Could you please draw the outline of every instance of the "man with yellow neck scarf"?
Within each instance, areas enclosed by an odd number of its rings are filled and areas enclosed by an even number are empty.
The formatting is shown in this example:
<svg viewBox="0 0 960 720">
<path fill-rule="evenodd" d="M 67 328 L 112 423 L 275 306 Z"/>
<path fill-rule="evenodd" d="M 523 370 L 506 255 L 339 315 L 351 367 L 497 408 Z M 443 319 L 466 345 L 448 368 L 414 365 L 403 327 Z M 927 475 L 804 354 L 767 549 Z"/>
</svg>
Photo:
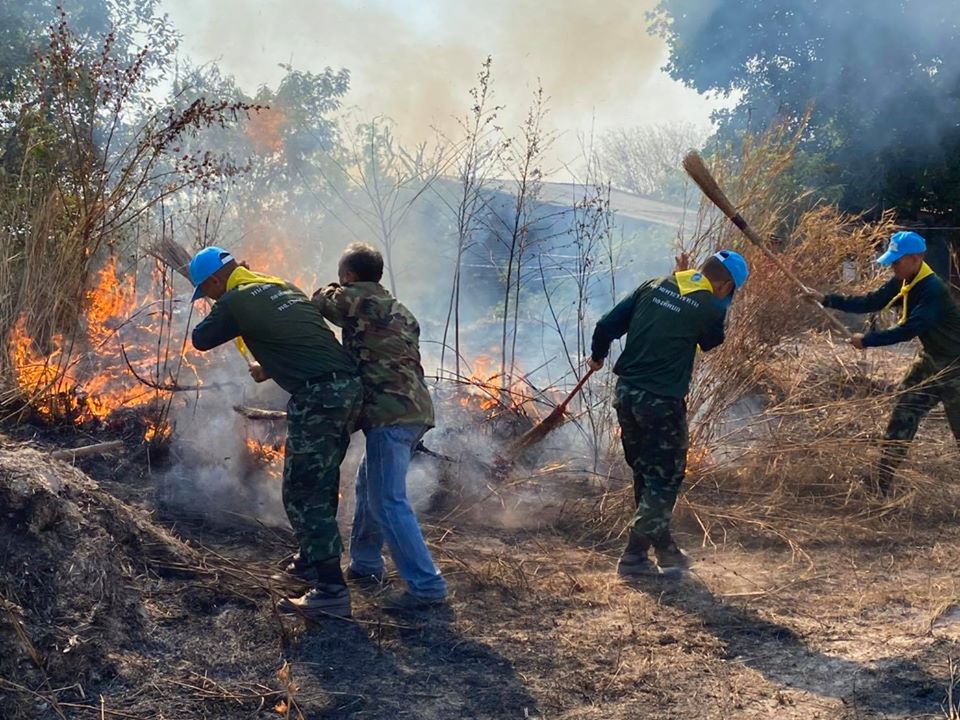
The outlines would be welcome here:
<svg viewBox="0 0 960 720">
<path fill-rule="evenodd" d="M 742 287 L 750 272 L 743 256 L 731 250 L 723 250 L 709 257 L 700 270 L 681 270 L 669 276 L 646 281 L 599 320 L 595 328 L 588 366 L 595 370 L 602 367 L 614 340 L 626 334 L 626 341 L 612 371 L 618 376 L 614 400 L 625 458 L 632 470 L 636 511 L 628 532 L 628 542 L 618 564 L 618 574 L 627 579 L 652 573 L 679 574 L 687 567 L 686 555 L 678 548 L 669 529 L 673 510 L 685 473 L 688 438 L 685 397 L 688 393 L 697 350 L 709 351 L 723 343 L 726 310 L 736 290 Z M 649 559 L 651 546 L 656 556 L 657 567 Z"/>
<path fill-rule="evenodd" d="M 925 262 L 926 241 L 916 232 L 897 232 L 891 238 L 888 250 L 876 260 L 881 265 L 891 267 L 894 277 L 876 291 L 863 296 L 822 295 L 814 290 L 808 294 L 826 307 L 854 313 L 871 313 L 894 307 L 899 311 L 898 324 L 893 328 L 855 335 L 850 342 L 859 349 L 891 345 L 919 338 L 922 348 L 918 358 L 901 383 L 898 397 L 885 434 L 875 481 L 877 490 L 885 496 L 892 491 L 896 469 L 906 455 L 908 446 L 915 436 L 920 423 L 937 404 L 943 402 L 953 435 L 960 441 L 960 309 L 951 297 L 948 287 Z"/>
<path fill-rule="evenodd" d="M 339 470 L 362 407 L 362 387 L 356 363 L 340 344 L 318 310 L 298 288 L 279 278 L 250 271 L 221 248 L 209 247 L 198 252 L 188 267 L 196 289 L 193 300 L 206 296 L 216 302 L 206 317 L 192 330 L 193 347 L 203 352 L 240 338 L 257 361 L 249 370 L 256 383 L 272 379 L 290 394 L 287 410 L 287 431 L 282 486 L 283 504 L 300 547 L 297 576 L 313 584 L 314 588 L 301 597 L 280 600 L 277 608 L 282 612 L 299 614 L 312 619 L 327 616 L 350 617 L 350 598 L 340 564 L 342 545 L 336 518 L 339 495 Z"/>
</svg>

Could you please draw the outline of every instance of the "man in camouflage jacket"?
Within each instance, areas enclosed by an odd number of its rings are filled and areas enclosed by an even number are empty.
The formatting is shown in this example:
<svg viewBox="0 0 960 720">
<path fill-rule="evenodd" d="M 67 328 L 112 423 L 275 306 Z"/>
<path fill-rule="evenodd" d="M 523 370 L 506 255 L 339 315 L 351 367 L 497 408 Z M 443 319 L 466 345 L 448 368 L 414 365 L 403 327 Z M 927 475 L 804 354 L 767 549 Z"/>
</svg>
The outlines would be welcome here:
<svg viewBox="0 0 960 720">
<path fill-rule="evenodd" d="M 339 469 L 361 408 L 362 386 L 355 362 L 339 343 L 317 309 L 298 288 L 277 277 L 252 272 L 219 247 L 201 249 L 190 263 L 190 274 L 196 288 L 194 300 L 206 296 L 216 301 L 209 313 L 192 331 L 193 347 L 203 352 L 240 338 L 257 361 L 249 370 L 256 382 L 272 379 L 290 394 L 282 487 L 283 503 L 300 548 L 299 563 L 303 576 L 316 586 L 302 597 L 280 600 L 278 610 L 313 617 L 328 615 L 350 617 L 350 598 L 340 564 L 342 545 L 336 518 L 339 495 Z"/>
<path fill-rule="evenodd" d="M 433 405 L 424 377 L 419 348 L 419 326 L 415 317 L 380 284 L 383 272 L 382 254 L 367 244 L 355 243 L 345 248 L 338 265 L 339 282 L 317 290 L 312 300 L 326 319 L 342 328 L 342 342 L 358 363 L 364 388 L 364 403 L 359 425 L 365 435 L 365 455 L 358 469 L 356 484 L 356 505 L 351 540 L 348 577 L 369 583 L 381 583 L 385 572 L 381 551 L 385 542 L 408 591 L 385 600 L 385 608 L 395 610 L 413 609 L 441 603 L 447 596 L 446 582 L 432 560 L 413 510 L 406 496 L 406 475 L 413 450 L 425 432 L 434 425 Z"/>
</svg>

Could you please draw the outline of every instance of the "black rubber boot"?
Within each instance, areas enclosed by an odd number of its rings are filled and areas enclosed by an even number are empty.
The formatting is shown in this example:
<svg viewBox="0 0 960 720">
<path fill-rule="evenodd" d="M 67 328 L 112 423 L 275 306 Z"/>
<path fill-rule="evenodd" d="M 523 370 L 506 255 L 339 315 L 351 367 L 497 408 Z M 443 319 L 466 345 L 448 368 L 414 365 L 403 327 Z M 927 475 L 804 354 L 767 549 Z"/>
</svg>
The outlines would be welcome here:
<svg viewBox="0 0 960 720">
<path fill-rule="evenodd" d="M 292 562 L 288 564 L 285 570 L 287 574 L 301 580 L 306 583 L 315 583 L 318 579 L 316 567 L 308 563 L 302 559 L 300 553 L 294 555 Z"/>
<path fill-rule="evenodd" d="M 656 539 L 653 544 L 658 566 L 662 574 L 673 574 L 682 572 L 688 569 L 690 565 L 689 557 L 679 548 L 669 533 Z"/>
<path fill-rule="evenodd" d="M 649 558 L 650 542 L 648 538 L 635 532 L 631 529 L 628 534 L 628 540 L 627 545 L 619 560 L 617 568 L 618 575 L 625 578 L 630 578 L 656 574 L 656 568 Z"/>
<path fill-rule="evenodd" d="M 279 612 L 289 614 L 298 614 L 308 619 L 315 620 L 324 617 L 350 618 L 352 614 L 350 595 L 340 567 L 339 557 L 313 566 L 317 580 L 314 588 L 298 598 L 286 598 L 279 601 L 276 606 Z"/>
</svg>

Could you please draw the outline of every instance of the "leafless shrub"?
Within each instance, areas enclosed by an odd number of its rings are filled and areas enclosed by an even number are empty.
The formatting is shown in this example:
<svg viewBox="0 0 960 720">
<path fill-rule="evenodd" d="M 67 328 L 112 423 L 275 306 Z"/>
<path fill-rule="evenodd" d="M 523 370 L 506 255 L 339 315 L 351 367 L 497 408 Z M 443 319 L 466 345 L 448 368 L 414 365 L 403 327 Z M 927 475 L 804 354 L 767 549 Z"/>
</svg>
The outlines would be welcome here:
<svg viewBox="0 0 960 720">
<path fill-rule="evenodd" d="M 678 184 L 685 182 L 679 169 L 682 157 L 691 147 L 700 147 L 708 134 L 708 130 L 688 123 L 679 123 L 614 129 L 604 134 L 600 140 L 600 156 L 604 170 L 616 188 L 642 195 L 661 195 L 670 191 L 671 178 Z"/>
</svg>

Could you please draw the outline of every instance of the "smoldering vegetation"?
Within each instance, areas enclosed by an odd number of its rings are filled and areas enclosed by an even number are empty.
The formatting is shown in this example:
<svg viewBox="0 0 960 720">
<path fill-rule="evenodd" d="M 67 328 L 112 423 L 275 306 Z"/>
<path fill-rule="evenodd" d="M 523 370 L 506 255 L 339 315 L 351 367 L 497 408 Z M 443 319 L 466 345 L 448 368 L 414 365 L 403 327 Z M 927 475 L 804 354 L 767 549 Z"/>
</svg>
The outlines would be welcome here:
<svg viewBox="0 0 960 720">
<path fill-rule="evenodd" d="M 229 346 L 201 357 L 190 350 L 186 334 L 204 310 L 189 306 L 183 282 L 148 253 L 159 237 L 189 248 L 221 244 L 252 266 L 291 279 L 307 292 L 335 279 L 335 260 L 346 243 L 367 240 L 382 249 L 387 263 L 384 282 L 421 320 L 424 365 L 438 404 L 438 421 L 414 467 L 419 508 L 427 510 L 452 492 L 457 506 L 482 499 L 508 505 L 489 481 L 506 445 L 550 412 L 581 376 L 594 320 L 642 279 L 669 271 L 675 251 L 700 259 L 719 246 L 740 247 L 759 268 L 731 314 L 730 342 L 701 361 L 692 397 L 691 501 L 716 478 L 732 474 L 762 484 L 768 470 L 756 453 L 771 452 L 782 473 L 789 447 L 819 448 L 821 430 L 803 424 L 839 414 L 796 406 L 796 388 L 778 375 L 800 372 L 782 359 L 789 354 L 858 369 L 863 364 L 817 330 L 817 322 L 788 285 L 706 206 L 692 207 L 690 190 L 668 166 L 697 132 L 691 128 L 614 134 L 595 146 L 585 142 L 574 180 L 562 184 L 546 178 L 558 132 L 551 125 L 549 92 L 535 88 L 520 126 L 505 126 L 496 94 L 497 64 L 489 58 L 481 64 L 455 132 L 412 147 L 401 143 L 394 120 L 346 107 L 351 77 L 345 70 L 303 71 L 290 66 L 280 83 L 249 96 L 216 68 L 131 52 L 143 20 L 127 15 L 98 50 L 80 48 L 80 32 L 65 13 L 51 31 L 51 54 L 43 56 L 23 90 L 55 96 L 50 130 L 66 129 L 92 101 L 94 122 L 55 159 L 65 169 L 73 156 L 99 158 L 74 177 L 87 194 L 111 198 L 76 210 L 56 182 L 23 184 L 10 197 L 6 273 L 23 292 L 8 296 L 3 322 L 11 351 L 5 356 L 6 404 L 22 417 L 92 429 L 118 427 L 158 456 L 159 495 L 166 504 L 283 525 L 278 492 L 283 443 L 283 393 L 248 382 L 242 357 Z M 797 191 L 796 165 L 806 152 L 813 109 L 798 118 L 784 117 L 765 133 L 714 146 L 711 163 L 732 196 L 762 234 L 778 238 L 789 261 L 814 286 L 830 279 L 837 288 L 871 283 L 871 253 L 896 224 L 895 213 L 859 218 Z M 603 495 L 627 484 L 609 399 L 613 379 L 607 368 L 571 405 L 569 424 L 517 467 L 522 475 L 543 468 L 589 478 L 590 491 Z M 857 488 L 852 466 L 868 466 L 872 444 L 830 433 L 835 445 L 822 453 L 858 458 L 848 471 L 830 470 L 839 487 Z M 572 488 L 554 481 L 539 484 L 526 511 L 537 524 L 546 518 L 535 506 L 560 507 Z M 658 200 L 617 190 L 607 178 L 611 171 L 636 190 L 672 189 Z M 172 82 L 169 108 L 157 111 L 150 93 L 165 76 Z M 28 131 L 21 132 L 22 178 L 48 162 L 26 152 Z M 90 62 L 104 69 L 81 87 L 70 81 Z M 871 385 L 870 402 L 885 408 L 890 400 Z M 772 495 L 772 511 L 797 497 Z M 60 228 L 71 228 L 68 243 L 52 242 Z M 786 428 L 803 443 L 776 438 Z M 355 447 L 343 474 L 348 477 L 359 451 Z M 838 513 L 863 511 L 845 501 Z M 834 348 L 808 357 L 806 347 Z M 859 392 L 842 388 L 838 401 Z M 837 372 L 820 366 L 813 375 Z"/>
<path fill-rule="evenodd" d="M 334 278 L 340 249 L 358 239 L 378 246 L 388 262 L 384 283 L 420 318 L 423 359 L 439 421 L 415 456 L 407 484 L 439 561 L 463 597 L 479 598 L 473 611 L 460 606 L 471 633 L 503 632 L 551 659 L 556 649 L 543 643 L 565 623 L 594 631 L 563 647 L 563 668 L 534 666 L 539 696 L 585 694 L 598 714 L 610 696 L 626 704 L 641 683 L 684 703 L 658 684 L 663 669 L 648 658 L 621 662 L 635 647 L 675 645 L 676 637 L 655 634 L 661 600 L 642 605 L 645 629 L 637 629 L 628 600 L 616 644 L 597 614 L 626 591 L 610 587 L 610 565 L 632 511 L 631 480 L 620 451 L 609 364 L 570 405 L 567 422 L 521 457 L 504 458 L 506 448 L 558 404 L 582 375 L 594 321 L 641 280 L 670 272 L 678 252 L 700 261 L 721 246 L 746 253 L 754 272 L 732 307 L 726 344 L 699 358 L 689 404 L 691 435 L 687 483 L 677 509 L 677 530 L 703 553 L 747 546 L 813 572 L 824 548 L 891 541 L 955 521 L 957 455 L 942 414 L 930 416 L 892 498 L 877 498 L 864 478 L 911 352 L 857 353 L 834 337 L 779 273 L 668 166 L 698 130 L 631 130 L 584 142 L 563 183 L 550 176 L 557 139 L 548 84 L 531 90 L 516 123 L 497 97 L 500 60 L 479 58 L 455 126 L 416 146 L 402 142 L 402 122 L 353 108 L 350 72 L 286 67 L 279 83 L 247 93 L 215 66 L 196 66 L 136 44 L 149 33 L 168 51 L 177 35 L 150 2 L 117 16 L 113 35 L 63 14 L 55 17 L 37 63 L 16 70 L 17 94 L 4 105 L 7 138 L 0 229 L 1 398 L 7 433 L 42 448 L 121 438 L 125 457 L 85 461 L 89 477 L 12 443 L 0 451 L 0 491 L 11 509 L 1 521 L 12 550 L 3 577 L 0 677 L 14 718 L 48 711 L 97 713 L 85 693 L 112 681 L 121 689 L 161 686 L 189 711 L 295 714 L 299 691 L 286 657 L 301 652 L 300 678 L 318 655 L 345 663 L 358 645 L 374 676 L 368 696 L 322 675 L 305 703 L 336 716 L 344 706 L 399 712 L 389 691 L 402 695 L 386 658 L 419 631 L 424 644 L 409 664 L 425 677 L 452 658 L 462 664 L 443 685 L 463 715 L 496 717 L 503 702 L 519 714 L 537 706 L 525 683 L 505 672 L 503 690 L 489 690 L 488 668 L 506 666 L 498 654 L 443 627 L 425 631 L 384 621 L 376 598 L 362 600 L 359 625 L 318 638 L 292 631 L 264 608 L 289 587 L 273 579 L 292 547 L 280 501 L 285 396 L 276 388 L 251 382 L 244 357 L 230 344 L 203 356 L 190 349 L 188 332 L 207 308 L 190 304 L 187 284 L 149 252 L 163 238 L 190 250 L 218 243 L 255 268 L 291 279 L 308 293 Z M 906 218 L 894 208 L 860 212 L 806 186 L 817 110 L 804 108 L 731 136 L 718 131 L 705 142 L 710 167 L 745 217 L 809 286 L 852 293 L 878 284 L 875 251 Z M 929 668 L 941 645 L 922 650 L 916 693 L 881 674 L 851 690 L 869 671 L 808 647 L 787 628 L 717 602 L 703 589 L 657 594 L 679 615 L 731 627 L 713 636 L 690 628 L 694 650 L 725 668 L 728 657 L 745 655 L 775 690 L 795 674 L 794 664 L 819 668 L 805 688 L 833 699 L 854 697 L 875 716 L 889 692 L 906 711 L 929 710 L 952 680 Z M 927 589 L 932 625 L 950 614 L 950 588 L 939 580 Z M 342 520 L 351 513 L 351 481 L 361 449 L 355 441 L 342 471 Z M 773 642 L 782 664 L 753 657 L 747 633 Z M 147 667 L 157 655 L 172 661 L 191 656 L 175 679 Z M 723 689 L 732 708 L 753 677 L 739 676 Z M 251 646 L 278 648 L 284 664 L 250 657 Z M 237 670 L 237 677 L 197 670 L 207 657 Z M 214 648 L 201 631 L 207 616 L 228 643 Z M 842 688 L 826 692 L 823 668 L 838 668 Z M 702 679 L 688 656 L 681 672 L 691 688 Z M 608 674 L 604 679 L 572 679 L 581 667 Z M 163 704 L 146 689 L 137 713 Z M 437 717 L 445 717 L 444 698 L 429 697 Z M 533 624 L 510 626 L 513 611 Z M 582 659 L 601 647 L 596 666 Z"/>
</svg>

